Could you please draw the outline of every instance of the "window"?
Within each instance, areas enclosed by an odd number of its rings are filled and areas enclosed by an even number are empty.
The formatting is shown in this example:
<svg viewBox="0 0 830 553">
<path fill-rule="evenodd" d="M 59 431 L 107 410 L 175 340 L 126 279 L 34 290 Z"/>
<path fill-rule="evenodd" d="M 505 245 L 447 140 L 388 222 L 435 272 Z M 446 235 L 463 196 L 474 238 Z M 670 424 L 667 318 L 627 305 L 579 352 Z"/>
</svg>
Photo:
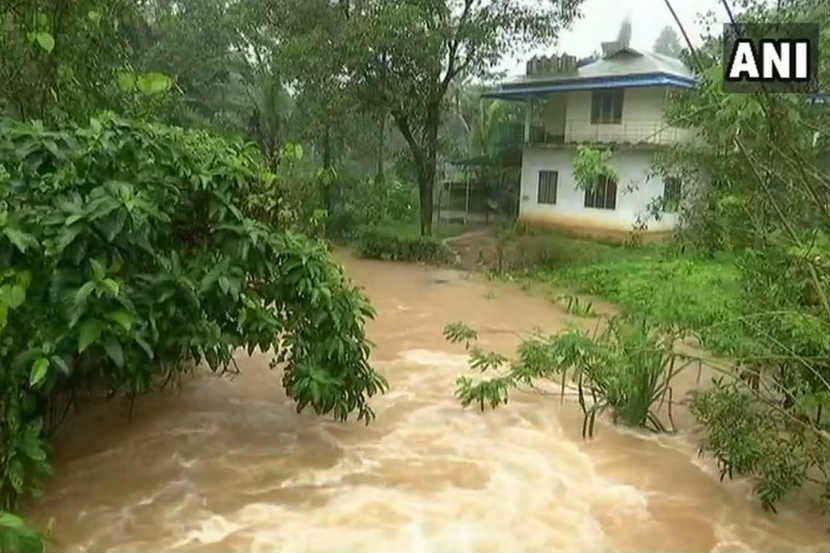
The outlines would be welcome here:
<svg viewBox="0 0 830 553">
<path fill-rule="evenodd" d="M 538 193 L 537 202 L 540 204 L 556 204 L 557 195 L 558 175 L 557 171 L 544 170 L 539 171 L 538 184 Z"/>
<path fill-rule="evenodd" d="M 663 211 L 669 213 L 676 212 L 679 206 L 681 195 L 681 183 L 679 179 L 675 177 L 667 177 L 664 181 L 663 204 Z"/>
<path fill-rule="evenodd" d="M 616 206 L 617 184 L 613 179 L 606 177 L 602 177 L 591 190 L 586 190 L 585 195 L 584 206 L 587 207 L 614 210 Z"/>
<path fill-rule="evenodd" d="M 591 124 L 620 124 L 622 115 L 623 93 L 624 88 L 619 89 L 593 90 L 592 95 Z"/>
</svg>

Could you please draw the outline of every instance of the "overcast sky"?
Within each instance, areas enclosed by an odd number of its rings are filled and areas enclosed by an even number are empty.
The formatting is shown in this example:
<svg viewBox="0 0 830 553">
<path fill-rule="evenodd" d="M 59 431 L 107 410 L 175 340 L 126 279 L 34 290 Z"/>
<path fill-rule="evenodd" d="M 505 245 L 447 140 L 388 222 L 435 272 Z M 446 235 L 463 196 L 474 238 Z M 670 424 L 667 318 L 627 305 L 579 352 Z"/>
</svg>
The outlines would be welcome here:
<svg viewBox="0 0 830 553">
<path fill-rule="evenodd" d="M 583 17 L 574 23 L 571 29 L 561 35 L 558 46 L 533 53 L 547 55 L 554 53 L 566 53 L 582 57 L 587 56 L 600 47 L 600 42 L 615 40 L 621 22 L 628 16 L 632 23 L 632 37 L 631 46 L 650 50 L 663 27 L 670 25 L 676 30 L 682 43 L 682 36 L 664 0 L 585 0 L 582 6 Z M 719 0 L 673 0 L 672 5 L 694 44 L 699 44 L 700 28 L 697 23 L 697 14 L 712 10 L 717 14 L 719 23 L 725 22 L 727 17 Z M 510 76 L 523 74 L 525 70 L 525 63 L 528 56 L 505 59 L 500 69 L 507 72 Z"/>
</svg>

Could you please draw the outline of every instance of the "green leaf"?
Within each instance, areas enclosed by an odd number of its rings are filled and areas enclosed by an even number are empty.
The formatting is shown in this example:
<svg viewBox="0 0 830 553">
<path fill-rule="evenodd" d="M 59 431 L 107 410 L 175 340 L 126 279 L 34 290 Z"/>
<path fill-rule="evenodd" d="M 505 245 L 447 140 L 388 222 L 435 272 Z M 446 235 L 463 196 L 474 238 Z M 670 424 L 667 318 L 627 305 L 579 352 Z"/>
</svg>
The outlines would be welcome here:
<svg viewBox="0 0 830 553">
<path fill-rule="evenodd" d="M 56 365 L 61 372 L 68 376 L 72 372 L 69 366 L 66 362 L 60 355 L 55 355 L 50 358 L 52 363 L 52 364 Z"/>
<path fill-rule="evenodd" d="M 110 335 L 105 341 L 103 345 L 108 355 L 119 368 L 123 367 L 124 363 L 124 355 L 122 347 L 119 341 Z"/>
<path fill-rule="evenodd" d="M 0 512 L 0 527 L 19 529 L 25 526 L 23 519 L 11 513 L 7 512 Z"/>
<path fill-rule="evenodd" d="M 89 296 L 95 288 L 95 282 L 89 281 L 80 287 L 75 293 L 74 301 L 76 305 L 80 305 L 87 301 Z"/>
<path fill-rule="evenodd" d="M 97 319 L 87 319 L 81 326 L 79 331 L 78 346 L 78 351 L 83 352 L 88 346 L 96 341 L 100 336 L 104 327 L 103 323 Z"/>
<path fill-rule="evenodd" d="M 100 21 L 101 20 L 101 16 L 100 12 L 99 12 L 92 10 L 88 12 L 87 16 L 90 21 L 97 25 Z"/>
<path fill-rule="evenodd" d="M 145 95 L 152 95 L 168 91 L 172 85 L 172 79 L 164 74 L 158 73 L 147 73 L 138 77 L 137 82 L 138 89 Z"/>
<path fill-rule="evenodd" d="M 22 253 L 26 253 L 27 247 L 37 247 L 38 243 L 36 239 L 31 235 L 13 227 L 7 227 L 3 229 L 4 234 L 17 248 Z"/>
<path fill-rule="evenodd" d="M 134 341 L 142 348 L 147 355 L 150 360 L 154 359 L 154 353 L 152 348 L 148 342 L 144 338 L 140 336 L 133 336 Z"/>
<path fill-rule="evenodd" d="M 93 273 L 96 279 L 103 279 L 106 273 L 106 268 L 103 263 L 93 258 L 89 260 L 91 266 L 93 270 Z"/>
<path fill-rule="evenodd" d="M 120 286 L 119 282 L 113 279 L 107 278 L 102 281 L 102 283 L 113 296 L 117 296 L 119 294 Z"/>
<path fill-rule="evenodd" d="M 24 468 L 22 463 L 19 459 L 15 458 L 8 464 L 8 479 L 17 493 L 22 493 L 24 480 Z"/>
<path fill-rule="evenodd" d="M 40 383 L 45 377 L 50 363 L 48 359 L 42 357 L 35 360 L 32 366 L 29 383 L 31 387 L 33 387 Z"/>
<path fill-rule="evenodd" d="M 51 34 L 45 31 L 40 31 L 35 33 L 34 34 L 34 38 L 40 47 L 48 53 L 50 53 L 54 50 L 55 43 L 54 39 Z"/>
<path fill-rule="evenodd" d="M 131 92 L 135 90 L 136 86 L 136 79 L 134 74 L 130 72 L 123 71 L 118 73 L 117 79 L 119 88 L 124 92 Z"/>
<path fill-rule="evenodd" d="M 134 316 L 126 310 L 115 310 L 107 313 L 105 317 L 110 320 L 117 323 L 127 331 L 131 329 L 132 325 L 134 322 Z"/>
<path fill-rule="evenodd" d="M 46 461 L 46 453 L 43 449 L 40 440 L 35 436 L 28 436 L 21 442 L 21 448 L 26 457 L 34 461 Z"/>
<path fill-rule="evenodd" d="M 22 305 L 25 300 L 26 294 L 25 289 L 20 285 L 15 285 L 10 288 L 9 293 L 9 298 L 8 302 L 10 307 L 14 309 Z"/>
</svg>

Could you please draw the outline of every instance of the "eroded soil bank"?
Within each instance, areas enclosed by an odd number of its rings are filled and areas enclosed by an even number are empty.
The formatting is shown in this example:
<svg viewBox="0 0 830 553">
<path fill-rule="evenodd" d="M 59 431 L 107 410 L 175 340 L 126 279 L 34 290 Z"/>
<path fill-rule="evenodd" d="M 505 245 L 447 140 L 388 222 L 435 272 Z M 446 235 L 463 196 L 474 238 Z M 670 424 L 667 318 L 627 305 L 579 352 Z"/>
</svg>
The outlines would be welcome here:
<svg viewBox="0 0 830 553">
<path fill-rule="evenodd" d="M 571 318 L 558 306 L 505 284 L 494 284 L 462 272 L 411 265 L 360 260 L 338 252 L 352 278 L 365 287 L 379 315 L 370 325 L 374 362 L 389 380 L 391 392 L 373 401 L 379 418 L 368 427 L 355 423 L 341 424 L 306 413 L 299 416 L 281 390 L 279 373 L 268 369 L 268 355 L 238 356 L 242 374 L 233 380 L 199 372 L 181 388 L 139 398 L 131 425 L 126 401 L 87 405 L 68 424 L 56 443 L 55 474 L 43 498 L 25 509 L 39 523 L 55 518 L 56 551 L 827 551 L 826 518 L 805 500 L 797 498 L 781 505 L 777 516 L 762 511 L 747 482 L 720 483 L 712 462 L 698 457 L 694 438 L 685 430 L 674 436 L 647 435 L 600 424 L 592 441 L 580 438 L 581 415 L 576 405 L 531 393 L 517 393 L 506 408 L 484 414 L 461 408 L 453 396 L 455 377 L 467 370 L 463 347 L 446 344 L 440 332 L 447 321 L 464 320 L 479 328 L 482 345 L 510 354 L 519 341 L 514 332 L 526 332 L 538 325 L 552 332 L 573 321 L 592 326 L 596 320 Z"/>
</svg>

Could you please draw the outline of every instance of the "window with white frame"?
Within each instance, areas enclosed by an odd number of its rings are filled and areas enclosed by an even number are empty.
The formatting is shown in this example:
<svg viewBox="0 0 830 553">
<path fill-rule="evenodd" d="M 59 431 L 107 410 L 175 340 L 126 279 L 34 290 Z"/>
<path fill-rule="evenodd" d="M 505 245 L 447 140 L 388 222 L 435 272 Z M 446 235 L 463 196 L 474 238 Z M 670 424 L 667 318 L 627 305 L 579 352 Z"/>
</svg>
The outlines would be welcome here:
<svg viewBox="0 0 830 553">
<path fill-rule="evenodd" d="M 556 204 L 558 180 L 558 172 L 550 170 L 540 170 L 538 178 L 538 188 L 537 203 L 542 204 Z"/>
</svg>

